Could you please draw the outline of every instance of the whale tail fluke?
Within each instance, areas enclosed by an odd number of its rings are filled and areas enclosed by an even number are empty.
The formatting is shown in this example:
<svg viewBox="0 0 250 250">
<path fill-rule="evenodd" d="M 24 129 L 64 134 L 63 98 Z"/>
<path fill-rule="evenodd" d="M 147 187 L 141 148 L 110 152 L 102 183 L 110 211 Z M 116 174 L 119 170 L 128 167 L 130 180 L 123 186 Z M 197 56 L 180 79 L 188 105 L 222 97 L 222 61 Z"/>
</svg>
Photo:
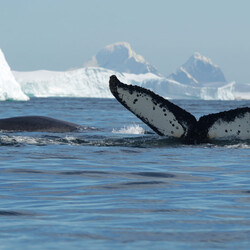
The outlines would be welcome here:
<svg viewBox="0 0 250 250">
<path fill-rule="evenodd" d="M 219 139 L 228 137 L 232 137 L 236 139 L 250 139 L 250 108 L 246 107 L 204 116 L 200 118 L 198 122 L 194 116 L 178 106 L 149 90 L 138 86 L 128 85 L 121 82 L 114 75 L 110 77 L 109 85 L 110 90 L 117 100 L 125 107 L 133 113 L 157 133 L 157 134 L 167 136 L 178 138 L 183 138 L 188 143 L 198 143 L 207 141 L 209 139 Z"/>
<path fill-rule="evenodd" d="M 201 117 L 197 123 L 198 129 L 202 135 L 203 138 L 206 137 L 209 139 L 214 139 L 233 138 L 243 140 L 250 139 L 250 107 L 242 107 L 244 108 L 239 108 L 213 114 L 206 115 Z"/>
<path fill-rule="evenodd" d="M 157 134 L 179 138 L 185 137 L 190 131 L 196 123 L 196 119 L 194 116 L 183 109 L 160 96 L 149 90 L 138 86 L 134 86 L 125 84 L 120 82 L 115 75 L 110 77 L 109 87 L 112 93 L 120 103 L 133 113 L 156 132 Z"/>
</svg>

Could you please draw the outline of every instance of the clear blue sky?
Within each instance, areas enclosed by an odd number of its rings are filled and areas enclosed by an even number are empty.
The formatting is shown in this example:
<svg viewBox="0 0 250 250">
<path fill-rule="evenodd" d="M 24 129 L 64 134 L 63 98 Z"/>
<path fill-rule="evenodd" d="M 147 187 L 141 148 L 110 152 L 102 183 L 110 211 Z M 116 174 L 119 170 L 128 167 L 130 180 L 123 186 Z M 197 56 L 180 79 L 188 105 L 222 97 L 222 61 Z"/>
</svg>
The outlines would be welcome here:
<svg viewBox="0 0 250 250">
<path fill-rule="evenodd" d="M 39 69 L 58 70 L 64 70 L 81 66 L 106 45 L 120 41 L 128 41 L 134 50 L 159 69 L 161 73 L 167 75 L 171 73 L 182 64 L 196 51 L 210 58 L 221 67 L 228 81 L 234 80 L 241 82 L 250 82 L 250 0 L 240 0 L 166 0 L 0 0 L 0 45 L 10 65 L 13 70 L 26 71 Z"/>
</svg>

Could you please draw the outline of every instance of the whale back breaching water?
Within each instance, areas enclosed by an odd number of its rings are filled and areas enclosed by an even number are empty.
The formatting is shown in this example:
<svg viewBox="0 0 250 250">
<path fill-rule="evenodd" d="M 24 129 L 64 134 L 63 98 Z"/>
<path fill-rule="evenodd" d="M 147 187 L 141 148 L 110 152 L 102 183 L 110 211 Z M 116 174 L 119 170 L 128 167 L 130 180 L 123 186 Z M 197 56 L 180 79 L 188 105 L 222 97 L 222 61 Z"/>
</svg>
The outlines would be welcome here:
<svg viewBox="0 0 250 250">
<path fill-rule="evenodd" d="M 59 132 L 57 133 L 65 132 L 69 132 L 76 131 L 82 128 L 81 127 L 81 126 L 76 124 L 65 121 L 43 116 L 21 116 L 19 117 L 14 117 L 10 118 L 0 119 L 0 130 L 5 131 L 17 131 L 38 132 Z"/>
<path fill-rule="evenodd" d="M 250 139 L 250 108 L 248 107 L 239 108 L 214 114 L 211 114 L 203 116 L 197 121 L 195 117 L 190 113 L 169 101 L 149 90 L 138 86 L 128 85 L 119 81 L 115 75 L 110 77 L 109 85 L 110 90 L 116 99 L 125 107 L 145 123 L 159 135 L 173 137 L 182 139 L 188 143 L 201 143 L 213 139 L 221 139 L 232 138 L 244 140 L 246 139 Z"/>
</svg>

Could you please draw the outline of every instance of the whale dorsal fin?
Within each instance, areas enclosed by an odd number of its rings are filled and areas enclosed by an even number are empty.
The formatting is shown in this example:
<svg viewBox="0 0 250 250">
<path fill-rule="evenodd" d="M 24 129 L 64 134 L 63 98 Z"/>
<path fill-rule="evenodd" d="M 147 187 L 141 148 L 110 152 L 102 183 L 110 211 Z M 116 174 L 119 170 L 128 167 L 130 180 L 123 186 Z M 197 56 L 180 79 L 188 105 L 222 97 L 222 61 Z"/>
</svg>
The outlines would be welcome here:
<svg viewBox="0 0 250 250">
<path fill-rule="evenodd" d="M 185 137 L 193 128 L 197 122 L 195 117 L 183 109 L 174 104 L 160 96 L 147 89 L 137 86 L 128 85 L 120 82 L 114 74 L 110 79 L 109 86 L 112 93 L 120 103 L 133 113 L 156 132 L 157 134 L 162 135 L 174 137 L 178 138 Z"/>
<path fill-rule="evenodd" d="M 210 139 L 235 138 L 236 139 L 250 139 L 250 107 L 244 107 L 218 113 L 206 115 L 201 117 L 198 122 L 198 130 L 202 132 L 203 136 L 201 136 Z"/>
</svg>

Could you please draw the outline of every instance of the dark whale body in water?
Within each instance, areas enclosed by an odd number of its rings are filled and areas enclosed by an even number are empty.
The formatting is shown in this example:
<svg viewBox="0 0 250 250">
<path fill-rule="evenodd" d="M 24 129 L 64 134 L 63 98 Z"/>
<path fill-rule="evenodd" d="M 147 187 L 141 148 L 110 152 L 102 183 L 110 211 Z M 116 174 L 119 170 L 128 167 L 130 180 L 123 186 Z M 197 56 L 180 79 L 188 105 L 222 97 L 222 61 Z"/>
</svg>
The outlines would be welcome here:
<svg viewBox="0 0 250 250">
<path fill-rule="evenodd" d="M 15 117 L 11 118 L 0 119 L 0 130 L 3 131 L 17 131 L 38 132 L 59 132 L 57 133 L 65 132 L 69 132 L 76 131 L 82 128 L 81 126 L 76 124 L 65 121 L 60 120 L 48 117 L 40 116 L 23 116 L 19 117 Z"/>
<path fill-rule="evenodd" d="M 241 140 L 250 139 L 250 108 L 246 107 L 203 116 L 197 121 L 195 117 L 190 113 L 169 101 L 149 90 L 138 86 L 128 85 L 119 81 L 115 75 L 110 77 L 109 85 L 110 90 L 117 100 L 125 107 L 139 118 L 157 133 L 162 136 L 166 136 L 183 139 L 184 142 L 192 144 L 206 142 L 212 139 L 239 139 Z"/>
</svg>

